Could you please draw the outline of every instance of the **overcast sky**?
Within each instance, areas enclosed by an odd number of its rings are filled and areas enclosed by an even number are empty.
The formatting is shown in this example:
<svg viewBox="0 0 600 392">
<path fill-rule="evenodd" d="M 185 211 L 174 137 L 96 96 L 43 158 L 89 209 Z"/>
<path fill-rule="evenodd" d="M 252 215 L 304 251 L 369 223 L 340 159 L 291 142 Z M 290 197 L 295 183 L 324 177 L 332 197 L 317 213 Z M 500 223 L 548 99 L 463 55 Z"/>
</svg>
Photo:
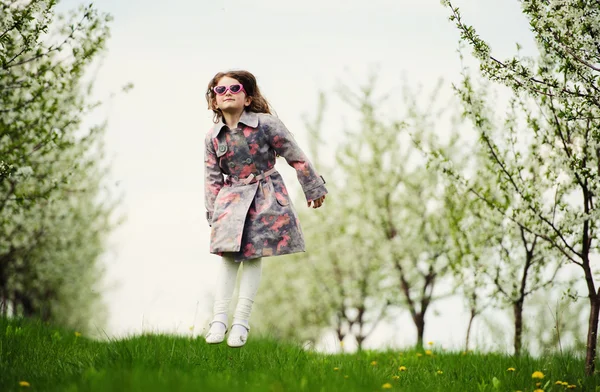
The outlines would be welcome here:
<svg viewBox="0 0 600 392">
<path fill-rule="evenodd" d="M 437 0 L 308 0 L 293 2 L 270 0 L 243 1 L 239 0 L 100 0 L 94 2 L 96 7 L 113 15 L 112 34 L 106 55 L 97 77 L 95 95 L 102 99 L 131 81 L 136 87 L 128 94 L 116 96 L 99 116 L 109 116 L 106 147 L 113 162 L 112 176 L 125 196 L 123 207 L 128 219 L 112 238 L 110 251 L 107 255 L 106 298 L 110 312 L 109 333 L 118 335 L 153 330 L 186 332 L 193 323 L 199 333 L 209 316 L 218 258 L 208 253 L 209 229 L 204 218 L 203 191 L 203 137 L 212 124 L 203 95 L 209 80 L 216 72 L 234 68 L 247 69 L 256 75 L 263 92 L 300 143 L 307 148 L 303 115 L 315 112 L 319 90 L 331 97 L 336 84 L 340 82 L 356 87 L 367 79 L 369 70 L 378 67 L 380 85 L 391 91 L 400 86 L 403 74 L 414 86 L 421 84 L 430 88 L 440 76 L 449 82 L 458 80 L 460 66 L 457 51 L 458 32 L 448 19 L 449 13 Z M 526 51 L 532 48 L 529 29 L 516 1 L 496 0 L 456 0 L 467 22 L 472 22 L 500 58 L 514 54 L 515 42 L 523 43 Z M 433 309 L 428 320 L 426 337 L 450 347 L 462 344 L 467 319 L 459 301 L 445 301 Z M 344 109 L 334 104 L 328 114 L 323 137 L 322 160 L 333 156 L 336 144 L 343 138 Z M 392 339 L 400 345 L 414 342 L 415 331 L 406 317 Z M 381 328 L 368 345 L 378 347 L 390 341 L 389 329 Z M 296 182 L 295 175 L 287 168 L 279 167 L 288 184 Z M 70 9 L 83 2 L 78 0 L 62 0 L 60 10 Z M 400 90 L 390 101 L 391 108 L 400 102 Z"/>
</svg>

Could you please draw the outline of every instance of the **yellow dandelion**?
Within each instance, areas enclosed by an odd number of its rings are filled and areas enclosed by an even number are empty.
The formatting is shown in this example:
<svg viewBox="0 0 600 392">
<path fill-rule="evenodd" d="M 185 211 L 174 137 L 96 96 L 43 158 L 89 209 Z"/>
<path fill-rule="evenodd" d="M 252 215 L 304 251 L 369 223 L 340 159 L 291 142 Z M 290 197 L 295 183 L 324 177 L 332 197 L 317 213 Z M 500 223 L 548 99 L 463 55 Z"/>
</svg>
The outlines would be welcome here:
<svg viewBox="0 0 600 392">
<path fill-rule="evenodd" d="M 568 385 L 567 388 L 568 389 L 575 389 L 576 387 L 576 385 L 570 384 L 572 385 Z"/>
<path fill-rule="evenodd" d="M 376 366 L 377 365 L 377 361 L 372 361 L 371 364 L 372 366 Z"/>
<path fill-rule="evenodd" d="M 382 385 L 382 389 L 391 389 L 392 387 L 393 386 L 389 383 L 386 383 Z"/>
<path fill-rule="evenodd" d="M 422 357 L 423 354 L 419 353 L 417 353 L 416 356 L 418 357 Z"/>
<path fill-rule="evenodd" d="M 439 370 L 438 369 L 437 374 L 443 374 L 443 371 Z"/>
<path fill-rule="evenodd" d="M 434 344 L 434 343 L 435 342 L 432 341 L 428 342 L 428 346 L 429 344 L 430 346 Z"/>
<path fill-rule="evenodd" d="M 348 375 L 344 375 L 344 378 L 347 379 L 350 377 Z"/>
<path fill-rule="evenodd" d="M 392 379 L 397 380 L 400 378 L 398 375 L 394 375 L 392 378 Z"/>
<path fill-rule="evenodd" d="M 534 390 L 534 392 L 543 392 L 545 391 L 541 389 L 538 389 Z"/>
<path fill-rule="evenodd" d="M 340 369 L 338 367 L 334 367 L 333 369 L 334 371 L 338 371 Z"/>
<path fill-rule="evenodd" d="M 563 382 L 559 380 L 554 383 L 557 385 L 563 385 Z"/>
<path fill-rule="evenodd" d="M 507 370 L 507 371 L 512 372 L 514 372 L 516 369 L 512 367 L 509 367 Z"/>
<path fill-rule="evenodd" d="M 464 351 L 462 353 L 463 356 L 467 355 L 467 353 L 468 352 Z"/>
<path fill-rule="evenodd" d="M 539 383 L 538 381 L 535 385 L 537 386 L 535 387 L 540 387 L 541 385 L 540 381 Z"/>
<path fill-rule="evenodd" d="M 19 384 L 19 386 L 24 387 L 30 387 L 30 384 L 26 381 L 20 381 Z"/>
<path fill-rule="evenodd" d="M 397 369 L 402 372 L 403 372 L 407 370 L 408 369 L 404 366 L 401 366 Z"/>
<path fill-rule="evenodd" d="M 562 382 L 563 387 L 564 386 L 568 386 L 570 384 L 567 382 Z"/>
<path fill-rule="evenodd" d="M 426 350 L 425 353 L 426 355 L 431 356 L 433 355 L 432 351 L 430 350 Z"/>
<path fill-rule="evenodd" d="M 535 371 L 532 375 L 532 378 L 537 379 L 543 379 L 545 377 L 543 373 L 539 371 Z"/>
<path fill-rule="evenodd" d="M 75 332 L 74 334 L 76 337 L 80 337 L 83 335 L 79 332 Z"/>
<path fill-rule="evenodd" d="M 195 330 L 194 329 L 194 326 L 190 326 L 189 329 L 191 331 Z"/>
</svg>

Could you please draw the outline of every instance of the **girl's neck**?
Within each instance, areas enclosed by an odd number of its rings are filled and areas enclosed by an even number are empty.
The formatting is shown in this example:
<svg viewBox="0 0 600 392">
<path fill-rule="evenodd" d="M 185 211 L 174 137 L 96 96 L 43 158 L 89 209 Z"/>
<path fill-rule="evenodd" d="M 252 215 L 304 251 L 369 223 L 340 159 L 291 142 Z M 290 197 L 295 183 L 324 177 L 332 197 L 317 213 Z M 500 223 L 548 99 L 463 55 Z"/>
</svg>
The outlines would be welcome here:
<svg viewBox="0 0 600 392">
<path fill-rule="evenodd" d="M 232 113 L 230 112 L 223 112 L 223 120 L 227 126 L 231 129 L 235 129 L 236 128 L 238 124 L 244 109 L 240 110 L 242 111 Z"/>
</svg>

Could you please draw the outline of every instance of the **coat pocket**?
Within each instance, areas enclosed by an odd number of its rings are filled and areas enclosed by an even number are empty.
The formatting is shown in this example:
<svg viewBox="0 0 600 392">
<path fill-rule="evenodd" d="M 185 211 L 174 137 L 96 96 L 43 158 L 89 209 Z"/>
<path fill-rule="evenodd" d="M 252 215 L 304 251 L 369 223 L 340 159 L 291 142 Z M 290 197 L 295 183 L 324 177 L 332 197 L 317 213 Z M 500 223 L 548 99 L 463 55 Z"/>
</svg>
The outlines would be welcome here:
<svg viewBox="0 0 600 392">
<path fill-rule="evenodd" d="M 285 189 L 283 185 L 276 182 L 270 181 L 271 186 L 276 199 L 279 205 L 284 206 L 288 206 L 289 204 L 289 198 Z"/>
</svg>

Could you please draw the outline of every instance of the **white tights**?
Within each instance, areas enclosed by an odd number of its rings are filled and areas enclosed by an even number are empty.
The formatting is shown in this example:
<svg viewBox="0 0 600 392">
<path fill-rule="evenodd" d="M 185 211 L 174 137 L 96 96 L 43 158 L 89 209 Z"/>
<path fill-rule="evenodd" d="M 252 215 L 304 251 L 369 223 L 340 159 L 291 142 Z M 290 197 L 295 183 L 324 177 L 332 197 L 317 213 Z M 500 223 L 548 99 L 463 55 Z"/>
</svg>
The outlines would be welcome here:
<svg viewBox="0 0 600 392">
<path fill-rule="evenodd" d="M 215 319 L 226 320 L 238 273 L 239 265 L 243 264 L 238 300 L 234 314 L 234 322 L 240 322 L 247 326 L 250 316 L 255 297 L 257 293 L 261 278 L 262 267 L 261 258 L 254 259 L 241 262 L 235 262 L 232 258 L 222 257 L 220 272 L 218 277 L 216 294 L 213 311 Z"/>
</svg>

